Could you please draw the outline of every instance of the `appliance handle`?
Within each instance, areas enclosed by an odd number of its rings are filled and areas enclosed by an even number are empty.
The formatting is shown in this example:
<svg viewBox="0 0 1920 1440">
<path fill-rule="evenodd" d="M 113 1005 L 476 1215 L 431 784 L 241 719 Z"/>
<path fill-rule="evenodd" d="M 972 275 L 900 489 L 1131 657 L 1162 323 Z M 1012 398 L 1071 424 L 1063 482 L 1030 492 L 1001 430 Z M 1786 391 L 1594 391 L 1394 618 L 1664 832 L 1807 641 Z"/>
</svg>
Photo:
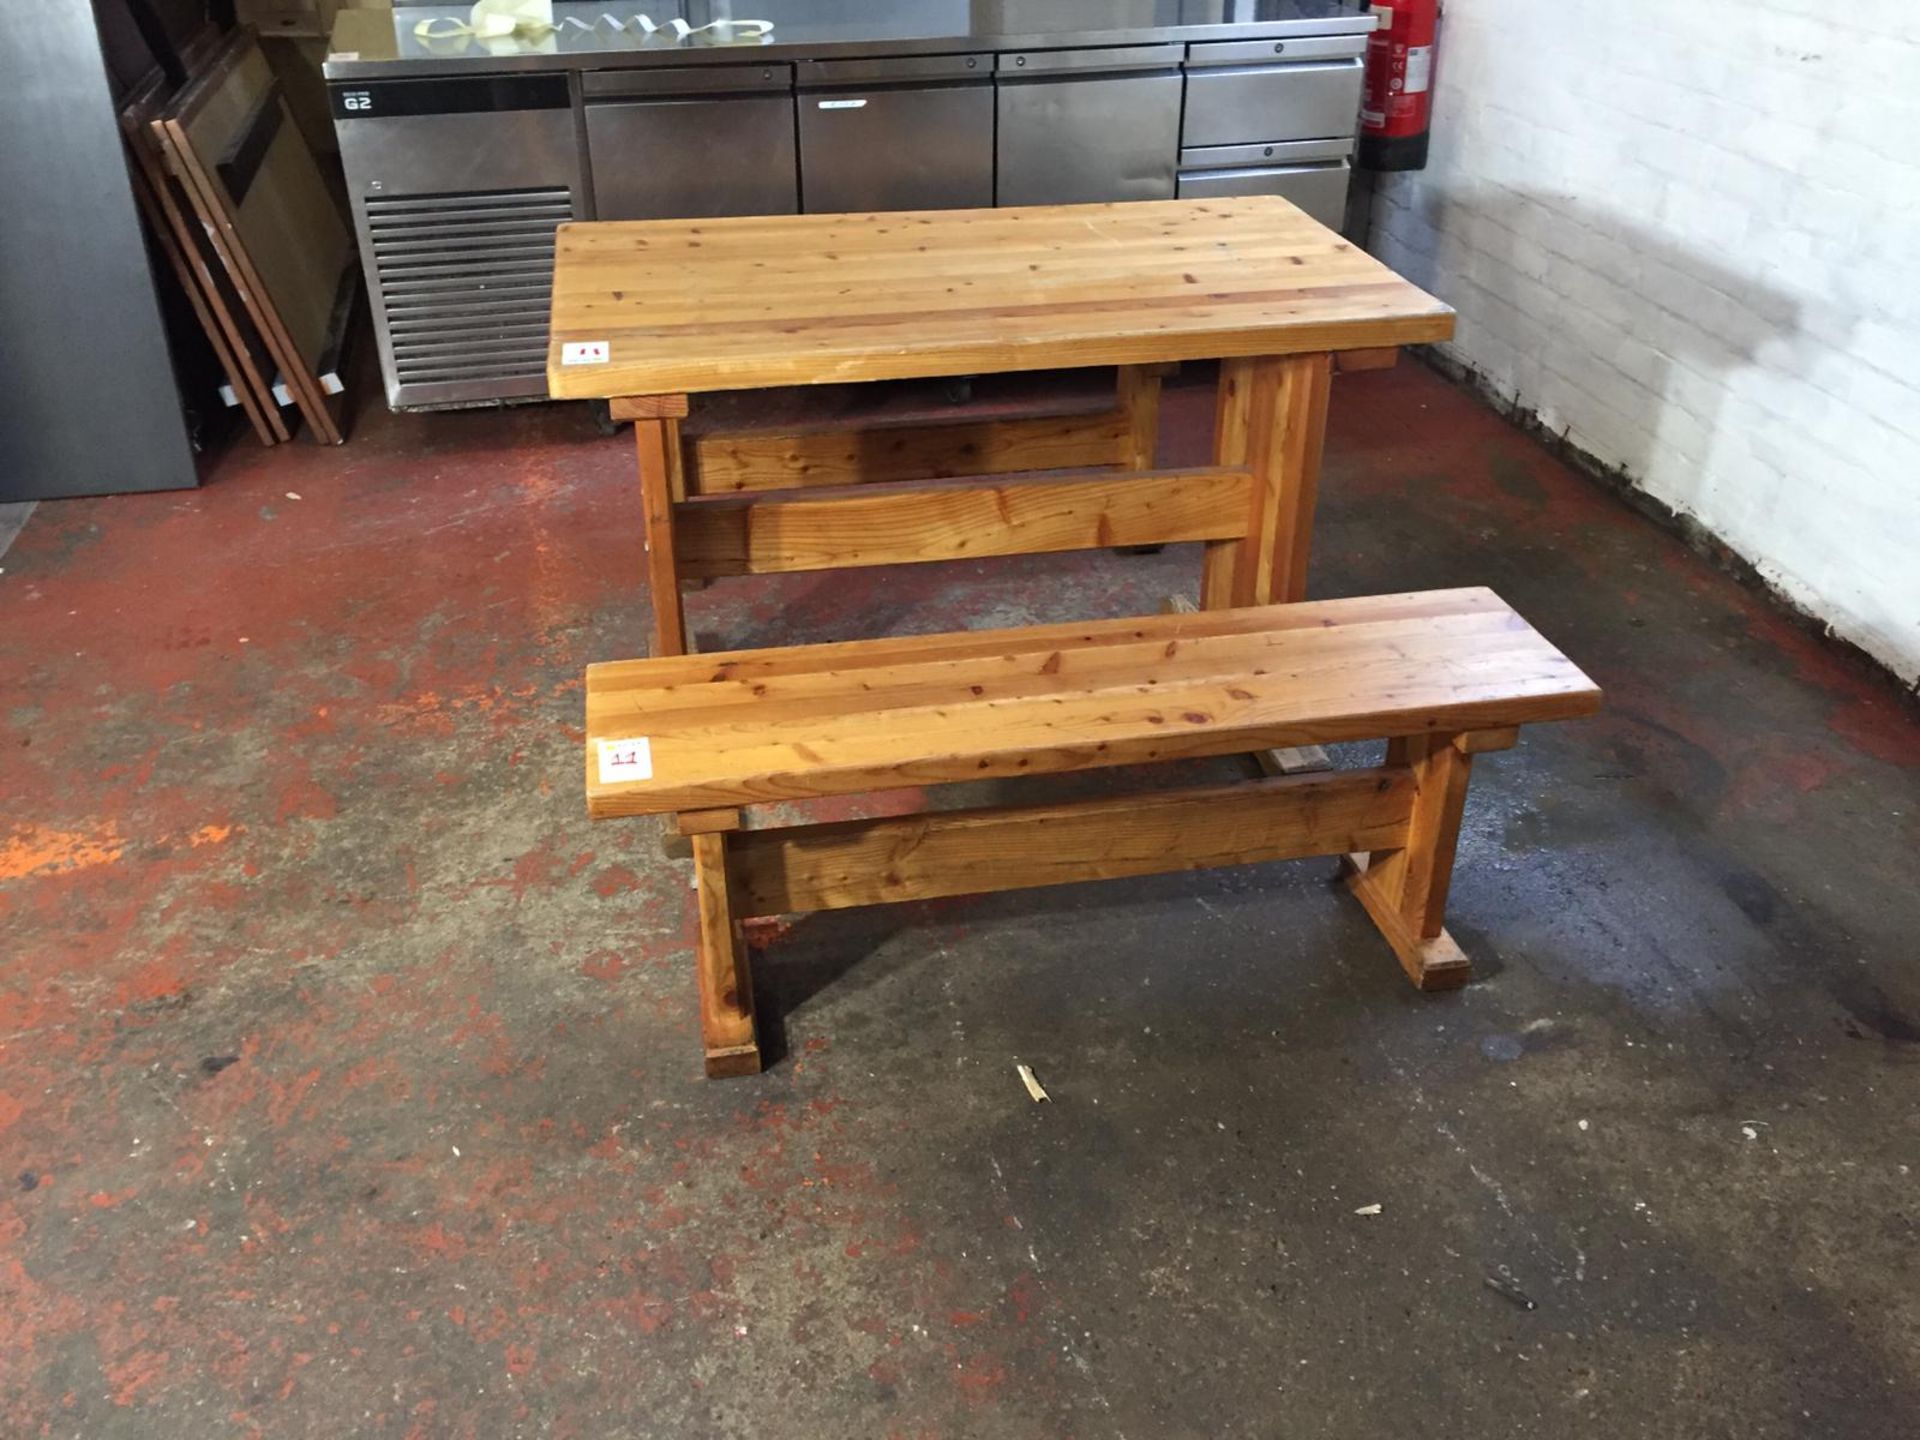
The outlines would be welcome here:
<svg viewBox="0 0 1920 1440">
<path fill-rule="evenodd" d="M 999 55 L 996 68 L 999 79 L 1010 80 L 1070 73 L 1084 74 L 1106 71 L 1177 69 L 1185 57 L 1185 46 L 1169 44 L 1083 50 L 1022 52 Z"/>
<path fill-rule="evenodd" d="M 731 65 L 678 67 L 669 69 L 616 69 L 589 71 L 582 76 L 582 93 L 589 103 L 610 99 L 661 98 L 720 93 L 786 93 L 791 86 L 792 70 L 787 64 L 767 65 Z"/>
</svg>

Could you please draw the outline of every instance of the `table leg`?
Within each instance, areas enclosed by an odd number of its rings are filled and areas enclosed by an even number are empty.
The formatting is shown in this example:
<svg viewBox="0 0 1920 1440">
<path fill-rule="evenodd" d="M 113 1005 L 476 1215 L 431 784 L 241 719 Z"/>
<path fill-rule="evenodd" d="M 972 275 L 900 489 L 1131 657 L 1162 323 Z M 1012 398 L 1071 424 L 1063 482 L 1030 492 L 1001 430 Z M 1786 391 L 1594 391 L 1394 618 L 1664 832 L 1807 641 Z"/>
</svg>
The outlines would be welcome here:
<svg viewBox="0 0 1920 1440">
<path fill-rule="evenodd" d="M 1127 421 L 1126 453 L 1121 468 L 1136 471 L 1152 470 L 1156 466 L 1160 416 L 1162 381 L 1176 366 L 1151 364 L 1119 367 L 1117 385 L 1117 404 Z"/>
<path fill-rule="evenodd" d="M 1117 410 L 1124 423 L 1118 468 L 1139 472 L 1153 469 L 1157 459 L 1162 380 L 1179 368 L 1169 363 L 1119 367 L 1117 379 Z M 1118 553 L 1129 555 L 1158 554 L 1165 546 L 1160 544 L 1120 547 Z"/>
<path fill-rule="evenodd" d="M 1246 539 L 1208 543 L 1204 555 L 1200 603 L 1203 610 L 1304 600 L 1307 570 L 1332 368 L 1331 354 L 1294 355 L 1223 360 L 1218 389 L 1214 463 L 1251 469 L 1256 477 L 1252 522 Z M 1257 751 L 1254 757 L 1266 774 L 1292 774 L 1331 768 L 1324 750 L 1316 746 Z"/>
<path fill-rule="evenodd" d="M 634 422 L 647 572 L 654 619 L 654 638 L 651 654 L 657 657 L 687 654 L 688 647 L 673 537 L 673 503 L 684 495 L 680 426 L 676 416 L 637 418 Z"/>
<path fill-rule="evenodd" d="M 1256 478 L 1252 524 L 1247 538 L 1232 543 L 1230 602 L 1225 594 L 1203 597 L 1203 609 L 1225 603 L 1243 606 L 1303 601 L 1331 374 L 1330 354 L 1279 356 L 1223 360 L 1219 382 L 1215 464 L 1252 470 Z"/>
</svg>

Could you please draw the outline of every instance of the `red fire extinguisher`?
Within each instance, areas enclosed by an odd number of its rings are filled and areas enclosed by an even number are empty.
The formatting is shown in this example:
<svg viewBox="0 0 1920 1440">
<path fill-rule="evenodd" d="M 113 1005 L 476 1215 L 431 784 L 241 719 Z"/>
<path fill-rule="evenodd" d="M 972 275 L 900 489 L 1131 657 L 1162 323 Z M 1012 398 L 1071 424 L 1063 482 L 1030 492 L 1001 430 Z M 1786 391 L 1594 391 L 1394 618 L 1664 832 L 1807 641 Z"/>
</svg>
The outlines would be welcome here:
<svg viewBox="0 0 1920 1440">
<path fill-rule="evenodd" d="M 1378 171 L 1416 170 L 1426 167 L 1440 0 L 1376 0 L 1372 7 L 1379 25 L 1368 41 L 1359 158 L 1362 167 Z"/>
</svg>

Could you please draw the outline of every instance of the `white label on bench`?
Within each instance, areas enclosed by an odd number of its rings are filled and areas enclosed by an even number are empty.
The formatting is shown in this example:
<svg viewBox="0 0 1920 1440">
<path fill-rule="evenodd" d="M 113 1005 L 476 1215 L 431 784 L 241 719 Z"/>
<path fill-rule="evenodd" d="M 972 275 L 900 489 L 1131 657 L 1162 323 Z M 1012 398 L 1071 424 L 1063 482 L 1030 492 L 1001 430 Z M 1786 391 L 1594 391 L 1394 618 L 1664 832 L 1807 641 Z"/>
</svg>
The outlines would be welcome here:
<svg viewBox="0 0 1920 1440">
<path fill-rule="evenodd" d="M 610 360 L 610 343 L 606 341 L 591 341 L 587 342 L 563 342 L 561 362 L 563 366 L 603 364 Z"/>
<path fill-rule="evenodd" d="M 644 736 L 625 739 L 598 739 L 599 755 L 599 780 L 602 785 L 651 779 L 653 772 L 649 739 Z"/>
</svg>

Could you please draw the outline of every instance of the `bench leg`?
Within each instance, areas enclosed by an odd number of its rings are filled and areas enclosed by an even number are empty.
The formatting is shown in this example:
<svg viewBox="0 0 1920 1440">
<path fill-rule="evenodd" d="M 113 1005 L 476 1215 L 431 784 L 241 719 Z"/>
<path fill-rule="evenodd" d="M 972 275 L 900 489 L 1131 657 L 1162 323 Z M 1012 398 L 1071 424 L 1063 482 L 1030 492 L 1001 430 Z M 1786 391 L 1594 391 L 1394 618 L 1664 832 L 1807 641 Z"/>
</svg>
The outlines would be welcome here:
<svg viewBox="0 0 1920 1440">
<path fill-rule="evenodd" d="M 634 421 L 647 574 L 654 617 L 653 657 L 686 655 L 688 651 L 673 532 L 673 503 L 685 495 L 679 420 L 673 416 L 640 419 Z"/>
<path fill-rule="evenodd" d="M 733 910 L 725 831 L 695 833 L 691 838 L 698 896 L 699 929 L 698 968 L 701 1027 L 707 1077 L 720 1078 L 758 1073 L 762 1064 L 755 1036 L 754 1014 L 748 957 Z"/>
<path fill-rule="evenodd" d="M 1410 978 L 1423 990 L 1453 989 L 1468 982 L 1471 963 L 1443 928 L 1444 913 L 1471 770 L 1471 748 L 1460 735 L 1411 736 L 1389 742 L 1388 765 L 1408 765 L 1415 775 L 1415 798 L 1405 847 L 1346 857 L 1345 880 L 1393 949 Z"/>
</svg>

